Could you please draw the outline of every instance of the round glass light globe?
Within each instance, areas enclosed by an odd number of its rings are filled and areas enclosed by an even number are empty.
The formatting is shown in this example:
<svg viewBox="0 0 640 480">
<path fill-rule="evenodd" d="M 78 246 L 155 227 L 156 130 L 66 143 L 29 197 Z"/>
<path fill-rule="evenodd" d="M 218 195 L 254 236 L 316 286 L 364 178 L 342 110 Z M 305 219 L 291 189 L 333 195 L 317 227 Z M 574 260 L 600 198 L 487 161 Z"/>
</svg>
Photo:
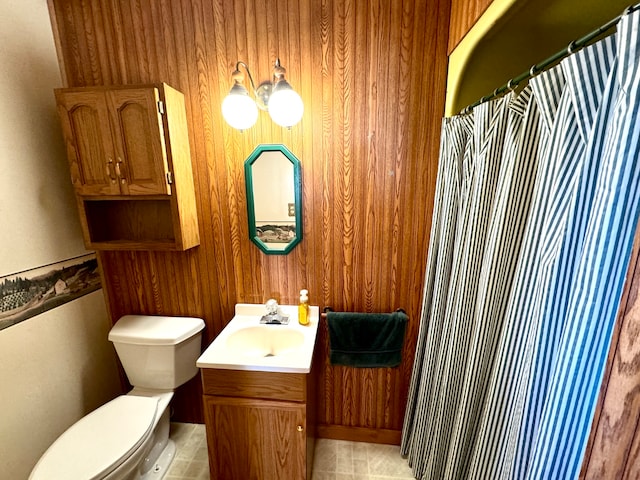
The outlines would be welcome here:
<svg viewBox="0 0 640 480">
<path fill-rule="evenodd" d="M 276 88 L 269 98 L 268 105 L 268 111 L 273 121 L 277 124 L 283 127 L 290 127 L 298 123 L 302 118 L 304 110 L 304 106 L 301 97 L 292 89 L 288 88 L 278 89 Z"/>
<path fill-rule="evenodd" d="M 222 103 L 222 114 L 226 122 L 232 127 L 242 131 L 252 127 L 256 122 L 258 118 L 258 109 L 255 102 L 247 95 L 241 94 L 235 94 L 231 93 L 225 97 Z"/>
</svg>

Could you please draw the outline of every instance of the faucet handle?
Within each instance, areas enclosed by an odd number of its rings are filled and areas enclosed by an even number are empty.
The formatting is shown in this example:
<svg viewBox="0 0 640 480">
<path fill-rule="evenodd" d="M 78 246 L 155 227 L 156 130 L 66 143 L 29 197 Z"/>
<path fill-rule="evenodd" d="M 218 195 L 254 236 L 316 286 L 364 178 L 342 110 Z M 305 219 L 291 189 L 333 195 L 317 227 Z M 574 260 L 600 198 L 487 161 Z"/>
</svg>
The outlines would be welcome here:
<svg viewBox="0 0 640 480">
<path fill-rule="evenodd" d="M 270 299 L 266 302 L 265 306 L 267 311 L 267 314 L 272 315 L 277 315 L 278 313 L 278 304 L 276 300 L 274 299 Z"/>
</svg>

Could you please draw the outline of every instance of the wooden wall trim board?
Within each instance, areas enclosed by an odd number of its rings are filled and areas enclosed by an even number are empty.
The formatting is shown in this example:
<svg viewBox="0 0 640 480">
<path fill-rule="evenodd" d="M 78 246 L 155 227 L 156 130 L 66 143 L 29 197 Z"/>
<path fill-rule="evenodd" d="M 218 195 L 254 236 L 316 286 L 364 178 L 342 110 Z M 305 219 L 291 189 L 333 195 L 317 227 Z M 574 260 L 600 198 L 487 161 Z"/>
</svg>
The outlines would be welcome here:
<svg viewBox="0 0 640 480">
<path fill-rule="evenodd" d="M 347 427 L 339 425 L 317 425 L 318 438 L 323 438 L 343 440 L 358 442 L 374 443 L 396 445 L 400 445 L 402 432 L 401 430 L 395 430 L 375 428 L 357 427 Z"/>
<path fill-rule="evenodd" d="M 401 430 L 417 336 L 437 167 L 441 119 L 444 109 L 450 0 L 381 0 L 373 3 L 350 0 L 99 0 L 48 0 L 65 87 L 165 82 L 185 95 L 201 245 L 185 252 L 99 252 L 110 316 L 114 321 L 126 313 L 199 316 L 206 320 L 205 345 L 217 335 L 232 316 L 237 302 L 262 303 L 272 296 L 282 303 L 296 303 L 300 288 L 308 288 L 312 304 L 348 311 L 381 312 L 403 307 L 410 317 L 402 365 L 394 369 L 350 369 L 329 367 L 326 349 L 320 352 L 318 423 L 332 427 L 394 431 Z M 248 238 L 243 161 L 261 143 L 284 143 L 302 162 L 304 239 L 288 256 L 266 256 Z M 289 130 L 275 126 L 264 111 L 253 129 L 240 133 L 225 125 L 219 108 L 230 87 L 230 75 L 237 60 L 247 61 L 258 82 L 269 77 L 275 57 L 279 56 L 292 86 L 300 93 L 306 106 L 302 122 Z M 176 393 L 176 419 L 202 421 L 200 379 L 194 379 Z"/>
</svg>

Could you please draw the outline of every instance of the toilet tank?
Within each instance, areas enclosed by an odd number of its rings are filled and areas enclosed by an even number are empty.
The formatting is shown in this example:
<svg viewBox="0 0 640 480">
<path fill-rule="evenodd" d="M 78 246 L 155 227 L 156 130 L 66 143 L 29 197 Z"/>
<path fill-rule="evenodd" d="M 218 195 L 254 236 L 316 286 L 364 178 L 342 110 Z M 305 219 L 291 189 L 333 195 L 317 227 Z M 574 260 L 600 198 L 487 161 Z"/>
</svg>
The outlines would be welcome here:
<svg viewBox="0 0 640 480">
<path fill-rule="evenodd" d="M 204 322 L 201 318 L 136 315 L 126 315 L 119 319 L 110 331 L 108 338 L 113 344 L 131 385 L 135 387 L 163 390 L 173 390 L 197 374 L 196 362 L 201 350 L 201 338 Z"/>
</svg>

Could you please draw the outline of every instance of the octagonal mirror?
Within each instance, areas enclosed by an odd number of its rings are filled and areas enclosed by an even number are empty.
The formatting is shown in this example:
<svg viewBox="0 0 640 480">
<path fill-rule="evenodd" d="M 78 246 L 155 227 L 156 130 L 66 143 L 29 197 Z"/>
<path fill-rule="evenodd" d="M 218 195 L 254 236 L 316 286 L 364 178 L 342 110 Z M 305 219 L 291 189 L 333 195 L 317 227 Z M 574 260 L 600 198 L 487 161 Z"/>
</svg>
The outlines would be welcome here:
<svg viewBox="0 0 640 480">
<path fill-rule="evenodd" d="M 249 234 L 251 241 L 266 254 L 288 254 L 302 239 L 302 191 L 300 162 L 284 145 L 259 145 L 245 161 L 245 176 Z"/>
</svg>

